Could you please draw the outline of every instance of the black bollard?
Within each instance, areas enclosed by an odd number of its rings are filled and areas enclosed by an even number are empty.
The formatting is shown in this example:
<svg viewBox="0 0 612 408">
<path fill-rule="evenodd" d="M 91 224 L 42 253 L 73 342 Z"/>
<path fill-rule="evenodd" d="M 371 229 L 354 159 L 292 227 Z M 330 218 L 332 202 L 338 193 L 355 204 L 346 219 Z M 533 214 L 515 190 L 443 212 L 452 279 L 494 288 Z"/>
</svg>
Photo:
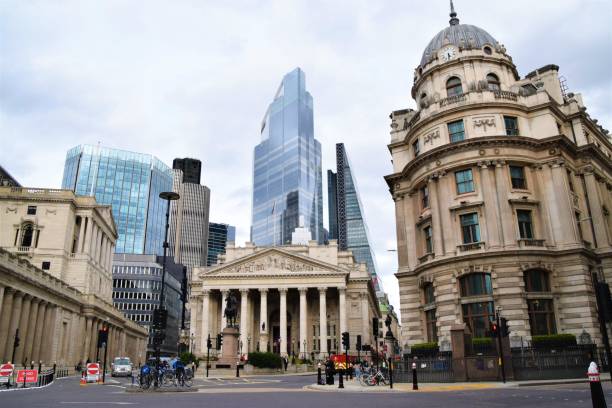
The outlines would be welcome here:
<svg viewBox="0 0 612 408">
<path fill-rule="evenodd" d="M 591 362 L 591 363 L 588 369 L 588 375 L 590 386 L 591 396 L 592 400 L 593 408 L 606 408 L 606 403 L 604 394 L 600 380 L 600 375 L 597 366 L 595 362 Z"/>
<path fill-rule="evenodd" d="M 343 379 L 344 375 L 344 370 L 340 370 L 339 373 L 339 384 L 338 388 L 341 389 L 345 388 L 344 387 Z"/>
<path fill-rule="evenodd" d="M 389 381 L 390 389 L 393 389 L 393 372 L 392 365 L 393 363 L 391 358 L 389 358 Z"/>
<path fill-rule="evenodd" d="M 322 374 L 320 364 L 320 362 L 317 369 L 317 384 L 320 385 L 322 384 L 322 380 L 321 376 Z"/>
<path fill-rule="evenodd" d="M 239 370 L 239 362 L 237 362 L 236 367 L 236 377 L 238 378 L 240 377 Z"/>
<path fill-rule="evenodd" d="M 418 390 L 418 385 L 417 374 L 416 363 L 413 362 L 412 364 L 413 382 L 413 390 Z"/>
</svg>

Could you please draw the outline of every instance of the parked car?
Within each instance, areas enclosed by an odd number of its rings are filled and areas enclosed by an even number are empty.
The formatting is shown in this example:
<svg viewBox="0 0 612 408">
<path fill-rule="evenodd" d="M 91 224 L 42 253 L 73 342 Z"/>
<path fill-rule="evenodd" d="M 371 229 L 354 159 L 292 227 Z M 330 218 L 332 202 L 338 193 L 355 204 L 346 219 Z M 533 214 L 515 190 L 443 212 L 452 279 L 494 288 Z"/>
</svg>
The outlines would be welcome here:
<svg viewBox="0 0 612 408">
<path fill-rule="evenodd" d="M 132 376 L 132 364 L 131 360 L 127 357 L 118 357 L 113 360 L 111 367 L 111 377 L 120 376 Z"/>
</svg>

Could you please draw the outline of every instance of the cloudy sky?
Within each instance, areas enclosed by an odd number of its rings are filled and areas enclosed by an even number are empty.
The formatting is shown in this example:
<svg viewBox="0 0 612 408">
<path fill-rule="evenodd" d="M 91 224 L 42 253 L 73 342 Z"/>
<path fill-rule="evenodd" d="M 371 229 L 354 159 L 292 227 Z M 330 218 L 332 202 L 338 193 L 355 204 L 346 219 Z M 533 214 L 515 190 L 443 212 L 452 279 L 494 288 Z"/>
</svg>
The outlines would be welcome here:
<svg viewBox="0 0 612 408">
<path fill-rule="evenodd" d="M 353 164 L 382 278 L 393 304 L 398 305 L 397 284 L 393 274 L 397 266 L 395 248 L 394 207 L 382 177 L 392 171 L 387 147 L 390 111 L 415 106 L 409 95 L 414 70 L 428 41 L 449 22 L 447 0 L 247 1 L 52 1 L 0 0 L 0 163 L 25 186 L 60 187 L 66 150 L 82 142 L 150 153 L 171 164 L 173 158 L 189 156 L 202 159 L 204 183 L 212 189 L 211 221 L 236 224 L 239 244 L 249 239 L 253 148 L 259 141 L 259 124 L 284 74 L 299 65 L 306 72 L 307 88 L 314 97 L 315 135 L 322 144 L 324 169 L 334 168 L 334 144 L 343 141 Z M 557 64 L 571 91 L 582 93 L 590 114 L 612 129 L 612 3 L 608 0 L 509 1 L 455 0 L 460 22 L 478 25 L 491 33 L 512 55 L 521 75 L 549 63 Z"/>
</svg>

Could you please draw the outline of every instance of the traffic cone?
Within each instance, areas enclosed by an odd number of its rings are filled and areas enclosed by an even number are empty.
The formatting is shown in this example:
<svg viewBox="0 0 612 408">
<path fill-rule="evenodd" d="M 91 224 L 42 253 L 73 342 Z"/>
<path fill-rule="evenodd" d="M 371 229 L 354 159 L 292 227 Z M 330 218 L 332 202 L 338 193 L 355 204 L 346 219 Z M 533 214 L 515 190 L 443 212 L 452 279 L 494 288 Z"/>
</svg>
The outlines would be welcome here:
<svg viewBox="0 0 612 408">
<path fill-rule="evenodd" d="M 86 376 L 85 378 L 85 373 L 83 370 L 82 375 L 80 381 L 80 386 L 85 386 L 87 385 Z"/>
</svg>

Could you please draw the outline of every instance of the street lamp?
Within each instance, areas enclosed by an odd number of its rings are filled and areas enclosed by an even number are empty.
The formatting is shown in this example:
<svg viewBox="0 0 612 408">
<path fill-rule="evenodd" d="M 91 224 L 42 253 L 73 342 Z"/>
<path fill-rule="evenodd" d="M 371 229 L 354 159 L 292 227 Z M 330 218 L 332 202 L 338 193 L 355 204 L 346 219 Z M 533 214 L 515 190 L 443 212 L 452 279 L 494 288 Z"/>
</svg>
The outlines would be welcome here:
<svg viewBox="0 0 612 408">
<path fill-rule="evenodd" d="M 167 202 L 165 233 L 163 248 L 162 278 L 161 283 L 161 288 L 159 304 L 156 315 L 154 313 L 154 326 L 157 326 L 158 331 L 154 336 L 156 337 L 155 346 L 156 363 L 159 367 L 160 361 L 160 347 L 164 337 L 165 337 L 166 321 L 165 315 L 167 316 L 165 309 L 164 300 L 165 278 L 167 251 L 169 246 L 168 241 L 169 220 L 170 210 L 170 202 L 180 199 L 180 195 L 177 193 L 169 191 L 160 193 L 159 197 Z"/>
</svg>

